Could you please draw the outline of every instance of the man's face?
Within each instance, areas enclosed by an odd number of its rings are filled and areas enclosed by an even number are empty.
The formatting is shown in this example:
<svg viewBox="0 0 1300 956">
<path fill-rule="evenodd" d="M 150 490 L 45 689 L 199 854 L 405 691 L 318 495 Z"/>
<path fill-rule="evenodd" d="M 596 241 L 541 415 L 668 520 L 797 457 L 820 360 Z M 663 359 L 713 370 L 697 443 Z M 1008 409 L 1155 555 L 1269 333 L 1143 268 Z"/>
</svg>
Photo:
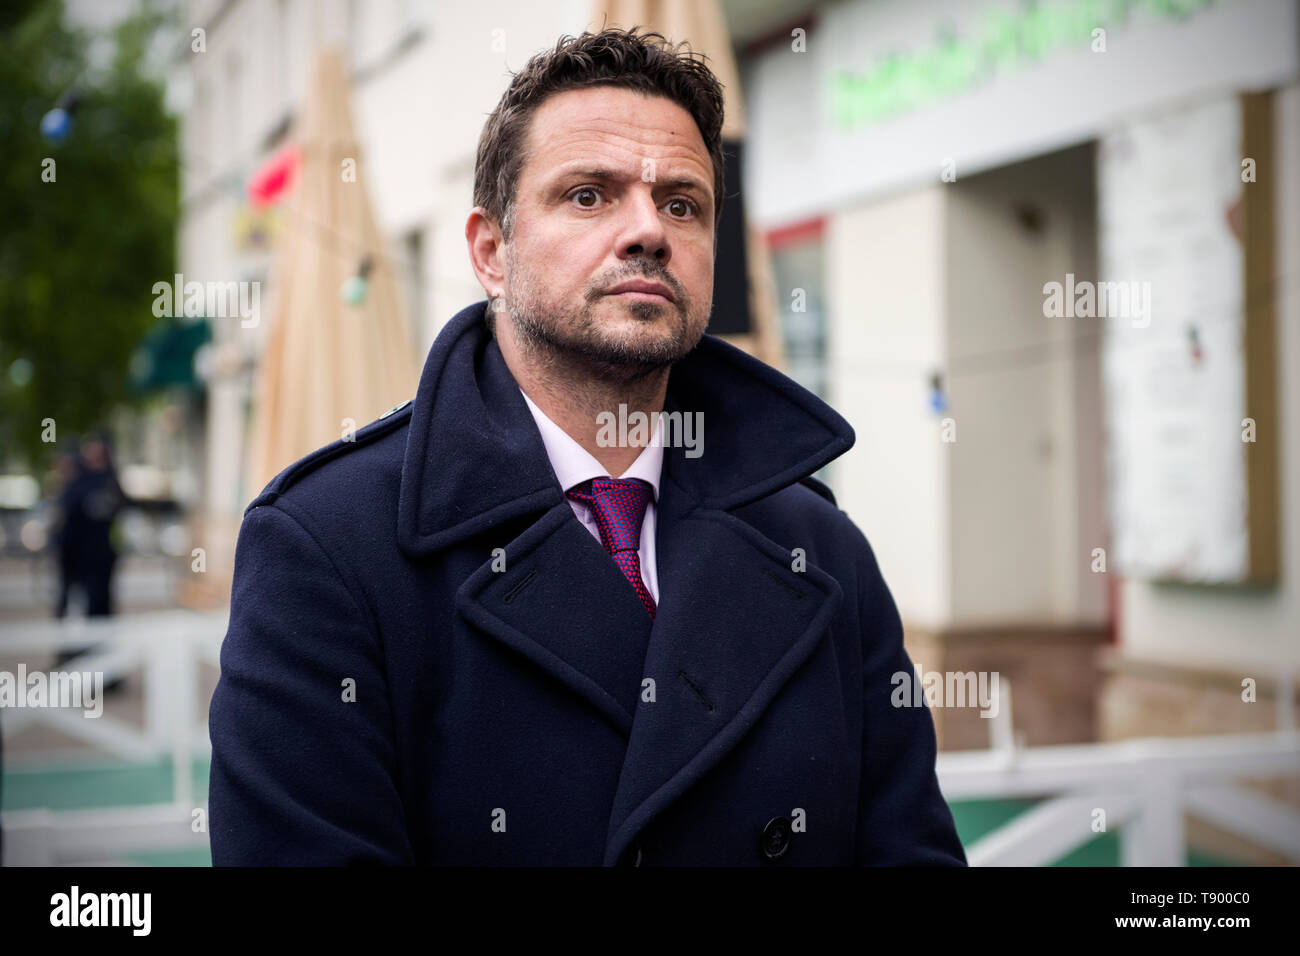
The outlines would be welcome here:
<svg viewBox="0 0 1300 956">
<path fill-rule="evenodd" d="M 553 94 L 534 112 L 527 137 L 528 153 L 516 188 L 513 230 L 503 254 L 505 303 L 522 346 L 544 344 L 550 351 L 585 360 L 594 373 L 615 379 L 631 379 L 680 360 L 697 344 L 706 326 L 712 302 L 714 255 L 713 167 L 701 135 L 689 112 L 667 99 L 608 86 Z M 635 291 L 614 291 L 628 283 L 656 283 L 666 295 Z"/>
</svg>

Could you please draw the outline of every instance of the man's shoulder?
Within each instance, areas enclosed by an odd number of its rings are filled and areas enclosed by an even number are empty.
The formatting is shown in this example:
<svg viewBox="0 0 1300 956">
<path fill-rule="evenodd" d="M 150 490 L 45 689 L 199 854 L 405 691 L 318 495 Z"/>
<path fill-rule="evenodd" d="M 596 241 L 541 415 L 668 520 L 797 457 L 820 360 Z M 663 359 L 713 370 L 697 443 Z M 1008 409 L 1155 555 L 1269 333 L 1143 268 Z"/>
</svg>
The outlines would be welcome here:
<svg viewBox="0 0 1300 956">
<path fill-rule="evenodd" d="M 848 520 L 846 514 L 840 509 L 833 491 L 827 484 L 812 476 L 806 476 L 778 491 L 759 500 L 780 509 L 798 511 L 805 519 L 816 518 L 827 520 L 835 523 Z"/>
<path fill-rule="evenodd" d="M 832 489 L 818 478 L 807 476 L 738 510 L 736 514 L 777 540 L 805 541 L 827 554 L 835 554 L 858 561 L 871 551 L 863 531 L 839 505 Z"/>
<path fill-rule="evenodd" d="M 829 486 L 812 476 L 806 476 L 800 480 L 800 484 L 809 488 L 828 501 L 838 509 L 838 506 L 834 494 Z"/>
<path fill-rule="evenodd" d="M 405 430 L 411 419 L 412 400 L 408 399 L 393 406 L 373 421 L 338 439 L 303 456 L 279 472 L 246 507 L 244 515 L 256 508 L 286 499 L 304 507 L 321 494 L 350 496 L 367 488 L 377 490 L 375 483 L 385 474 L 399 475 L 405 446 Z"/>
<path fill-rule="evenodd" d="M 763 496 L 737 510 L 736 514 L 761 528 L 771 528 L 773 533 L 779 533 L 787 525 L 804 533 L 841 535 L 846 532 L 853 533 L 856 529 L 848 515 L 840 508 L 833 490 L 824 482 L 811 476 L 806 476 L 772 493 Z"/>
</svg>

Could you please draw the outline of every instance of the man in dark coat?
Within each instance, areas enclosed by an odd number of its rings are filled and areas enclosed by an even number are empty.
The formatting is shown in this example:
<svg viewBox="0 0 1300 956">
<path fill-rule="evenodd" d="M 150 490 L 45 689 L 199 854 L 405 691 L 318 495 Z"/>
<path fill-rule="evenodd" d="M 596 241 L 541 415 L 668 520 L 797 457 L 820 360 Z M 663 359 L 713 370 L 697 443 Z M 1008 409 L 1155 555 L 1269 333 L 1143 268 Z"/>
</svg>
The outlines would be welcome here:
<svg viewBox="0 0 1300 956">
<path fill-rule="evenodd" d="M 747 354 L 707 334 L 716 225 L 721 209 L 721 92 L 711 72 L 658 38 L 613 30 L 566 39 L 518 73 L 482 133 L 467 237 L 472 264 L 490 299 L 464 308 L 437 335 L 413 400 L 287 468 L 247 507 L 237 547 L 231 616 L 211 711 L 210 833 L 214 864 L 660 865 L 964 865 L 966 860 L 935 776 L 935 733 L 927 708 L 890 705 L 897 675 L 912 676 L 898 613 L 866 539 L 812 474 L 853 445 L 853 429 L 819 398 Z"/>
</svg>

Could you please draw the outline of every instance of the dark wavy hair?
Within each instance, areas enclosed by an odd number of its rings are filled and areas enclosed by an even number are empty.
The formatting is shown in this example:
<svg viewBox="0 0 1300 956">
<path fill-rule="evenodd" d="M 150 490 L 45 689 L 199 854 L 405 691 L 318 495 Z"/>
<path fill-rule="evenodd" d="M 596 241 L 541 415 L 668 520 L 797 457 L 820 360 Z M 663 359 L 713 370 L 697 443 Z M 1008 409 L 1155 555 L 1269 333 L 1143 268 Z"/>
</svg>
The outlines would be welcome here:
<svg viewBox="0 0 1300 956">
<path fill-rule="evenodd" d="M 473 201 L 498 223 L 507 242 L 511 238 L 515 194 L 520 173 L 527 158 L 523 149 L 532 115 L 547 98 L 559 92 L 597 86 L 611 86 L 662 96 L 681 106 L 694 118 L 712 162 L 714 174 L 715 230 L 722 213 L 724 169 L 721 133 L 724 108 L 723 89 L 702 55 L 690 50 L 686 43 L 672 44 L 661 33 L 639 33 L 640 26 L 628 30 L 612 29 L 561 38 L 554 49 L 536 54 L 514 78 L 484 125 L 477 147 Z"/>
</svg>

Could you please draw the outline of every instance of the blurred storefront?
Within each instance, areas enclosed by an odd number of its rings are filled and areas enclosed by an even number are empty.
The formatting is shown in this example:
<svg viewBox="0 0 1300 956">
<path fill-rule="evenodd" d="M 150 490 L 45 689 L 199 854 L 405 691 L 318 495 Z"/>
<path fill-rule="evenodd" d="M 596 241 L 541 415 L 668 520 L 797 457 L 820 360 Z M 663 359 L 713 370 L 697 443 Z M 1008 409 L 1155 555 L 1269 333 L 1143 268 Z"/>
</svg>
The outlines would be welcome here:
<svg viewBox="0 0 1300 956">
<path fill-rule="evenodd" d="M 854 424 L 859 442 L 832 472 L 838 500 L 870 538 L 902 614 L 913 659 L 927 671 L 998 670 L 1016 689 L 1015 731 L 1031 744 L 1272 729 L 1291 720 L 1300 649 L 1300 384 L 1285 372 L 1300 368 L 1300 232 L 1300 190 L 1282 171 L 1300 168 L 1300 26 L 1290 0 L 1165 3 L 861 1 L 794 5 L 741 55 L 751 120 L 745 183 L 751 216 L 768 231 L 791 354 L 822 356 L 802 376 Z M 1047 284 L 1098 286 L 1115 279 L 1153 290 L 1145 316 L 1133 300 L 1124 316 L 1049 315 Z M 989 725 L 970 709 L 934 714 L 944 748 L 987 746 Z M 1242 703 L 1247 678 L 1259 691 L 1254 703 Z"/>
</svg>

